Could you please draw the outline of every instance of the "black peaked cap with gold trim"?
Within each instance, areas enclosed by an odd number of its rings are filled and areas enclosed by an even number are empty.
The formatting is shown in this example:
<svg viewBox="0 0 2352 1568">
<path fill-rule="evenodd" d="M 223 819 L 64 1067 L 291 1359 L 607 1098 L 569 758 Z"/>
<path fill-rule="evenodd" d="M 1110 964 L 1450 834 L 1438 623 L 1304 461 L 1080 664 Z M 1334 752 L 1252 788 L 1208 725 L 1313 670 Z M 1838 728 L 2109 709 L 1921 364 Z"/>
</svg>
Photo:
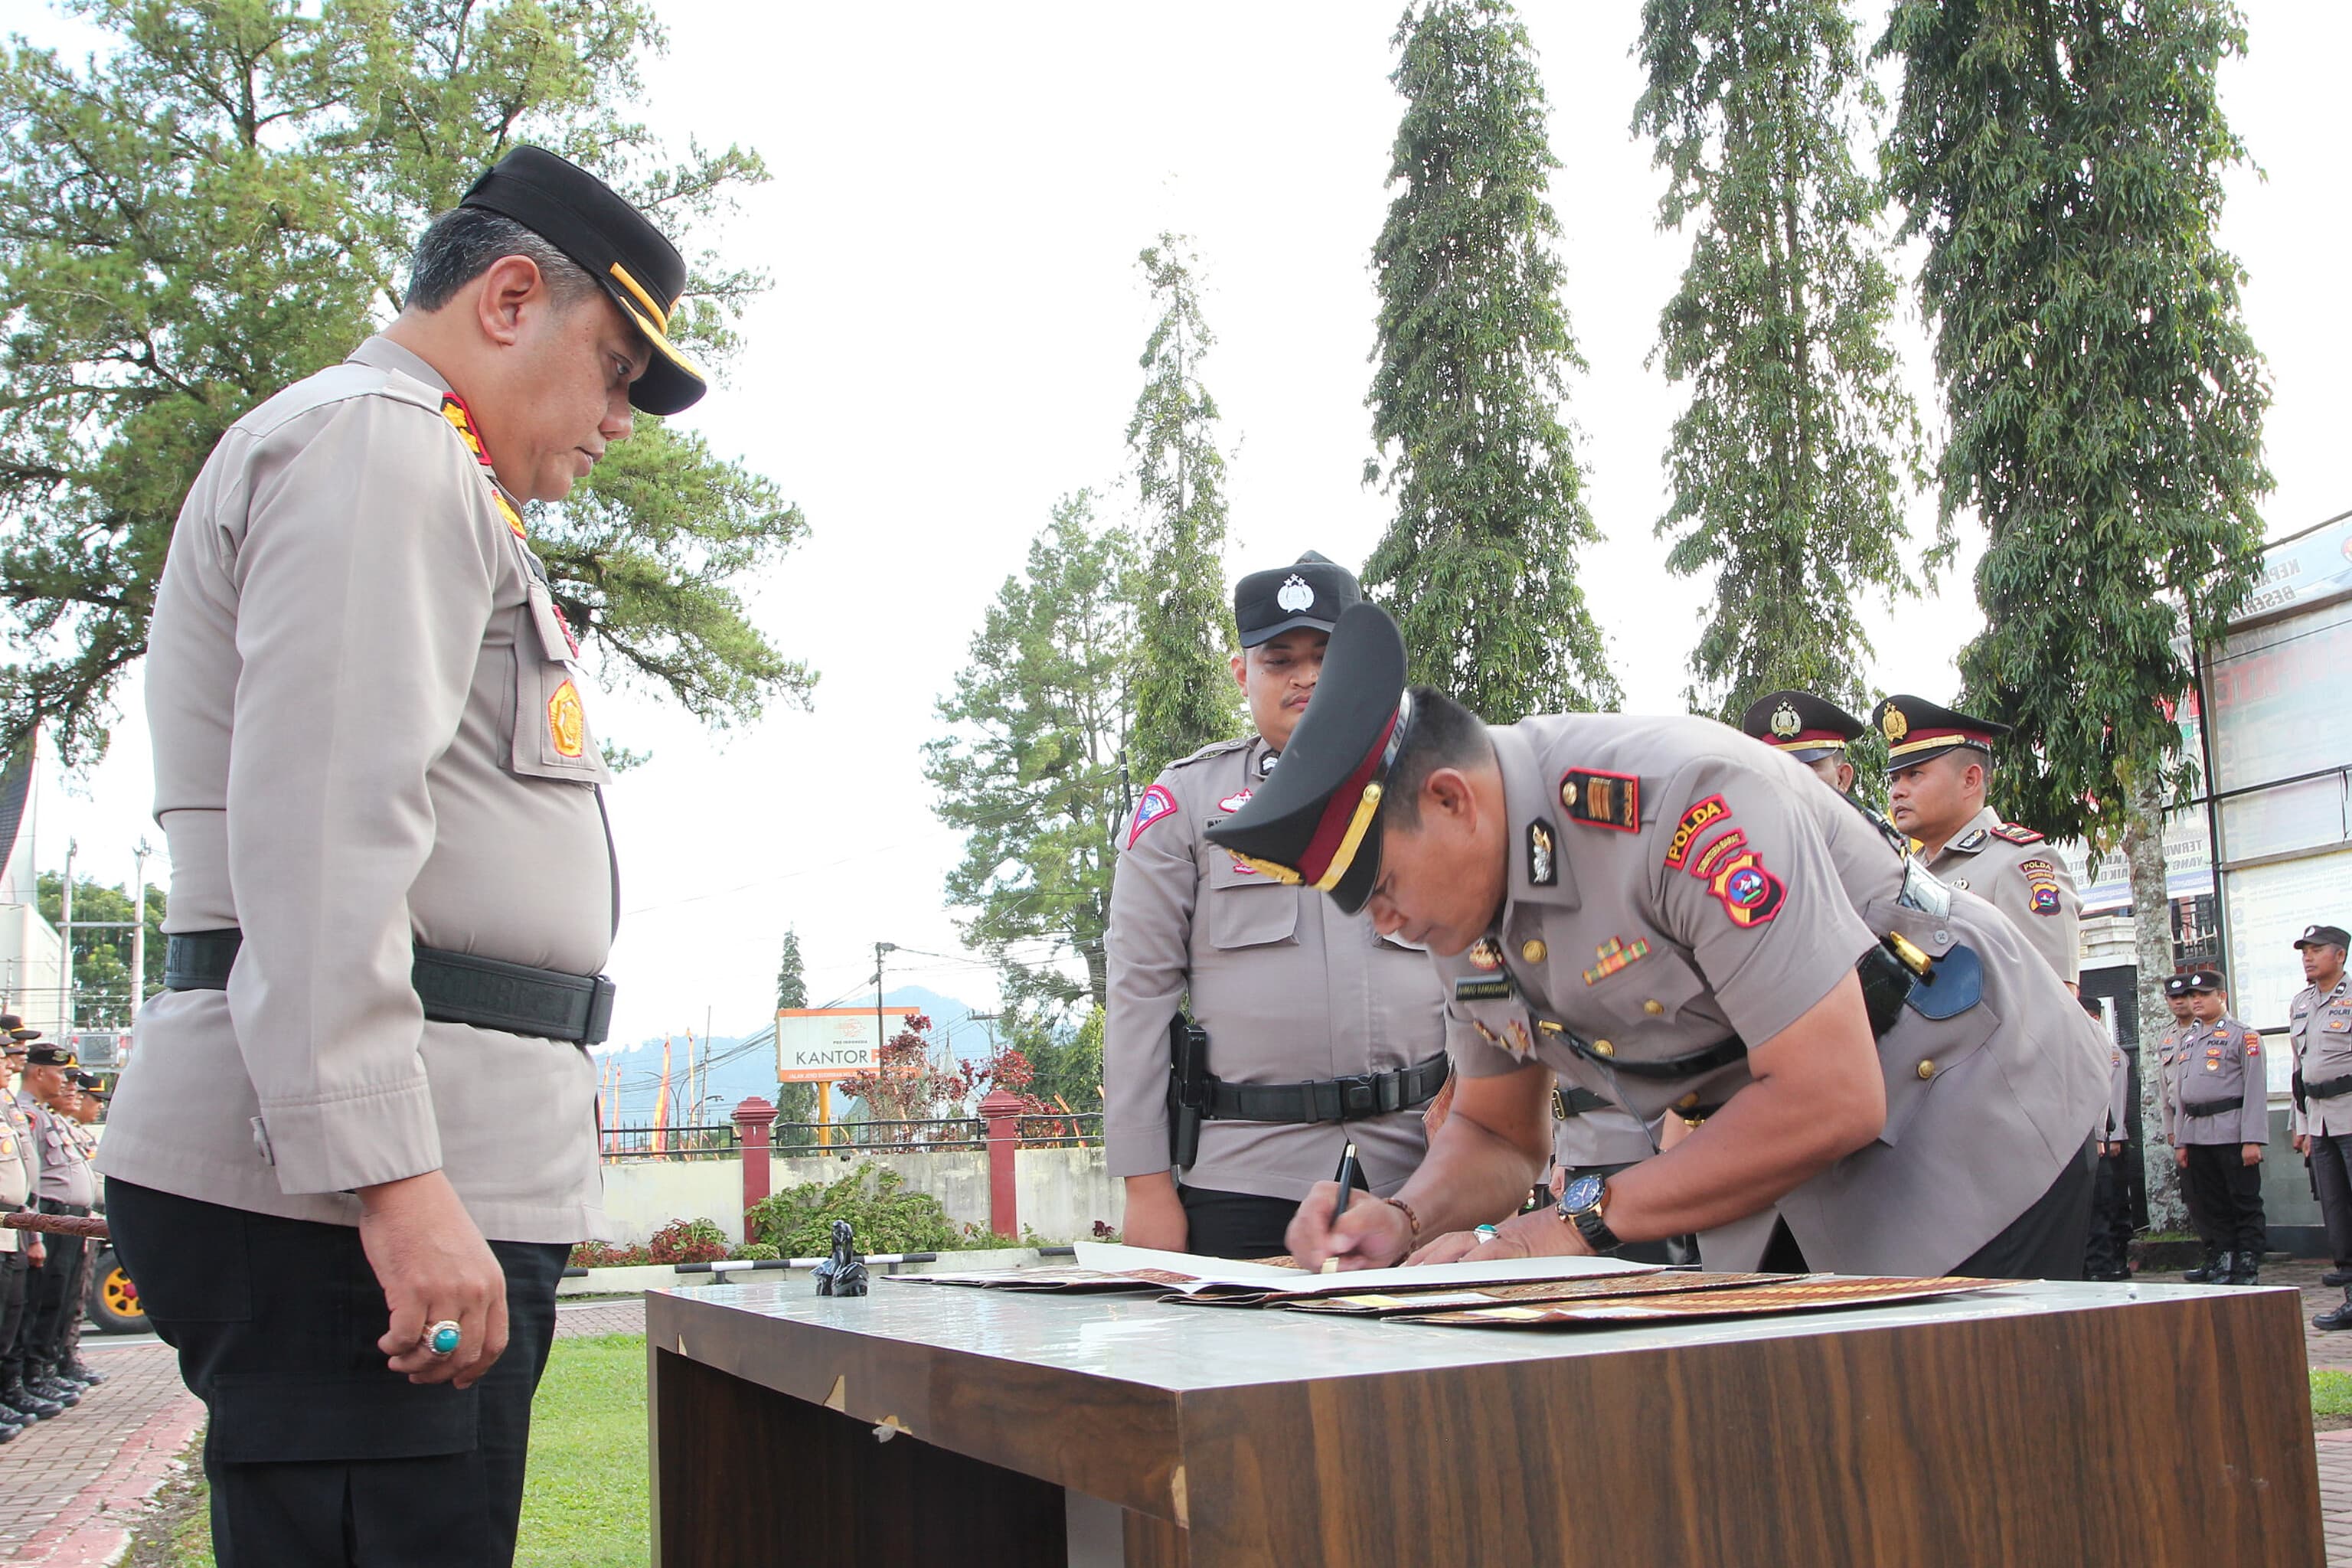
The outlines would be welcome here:
<svg viewBox="0 0 2352 1568">
<path fill-rule="evenodd" d="M 1879 702 L 1872 712 L 1872 724 L 1885 735 L 1887 745 L 1889 773 L 1932 759 L 1961 747 L 1973 747 L 1991 755 L 1997 741 L 2011 732 L 2009 726 L 1963 713 L 1909 694 L 1893 694 Z"/>
<path fill-rule="evenodd" d="M 1334 627 L 1316 689 L 1276 770 L 1238 813 L 1204 829 L 1209 839 L 1279 881 L 1317 887 L 1349 915 L 1362 910 L 1377 878 L 1381 858 L 1379 811 L 1386 779 L 1410 723 L 1405 647 L 1396 625 L 1379 606 L 1359 603 L 1342 611 Z"/>
<path fill-rule="evenodd" d="M 667 336 L 670 320 L 684 294 L 688 269 L 678 251 L 641 212 L 599 179 L 553 153 L 530 145 L 519 145 L 477 180 L 459 205 L 501 214 L 540 235 L 590 274 L 646 337 L 652 351 L 647 370 L 630 388 L 631 404 L 644 412 L 663 416 L 681 412 L 699 400 L 708 388 L 708 376 Z"/>
<path fill-rule="evenodd" d="M 1739 722 L 1742 731 L 1791 755 L 1796 761 L 1810 763 L 1841 752 L 1864 731 L 1865 725 L 1836 705 L 1807 690 L 1783 689 L 1766 694 L 1748 707 Z"/>
</svg>

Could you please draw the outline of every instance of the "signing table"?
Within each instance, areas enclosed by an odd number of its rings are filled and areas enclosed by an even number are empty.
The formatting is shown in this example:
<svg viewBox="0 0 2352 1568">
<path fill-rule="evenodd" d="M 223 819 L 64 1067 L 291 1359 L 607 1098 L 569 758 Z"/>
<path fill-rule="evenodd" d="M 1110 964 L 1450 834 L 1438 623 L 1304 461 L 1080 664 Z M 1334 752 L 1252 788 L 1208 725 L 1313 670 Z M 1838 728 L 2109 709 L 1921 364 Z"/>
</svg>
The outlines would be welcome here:
<svg viewBox="0 0 2352 1568">
<path fill-rule="evenodd" d="M 1026 1295 L 877 1279 L 866 1299 L 822 1299 L 796 1279 L 648 1295 L 656 1563 L 665 1568 L 751 1565 L 1201 1568 L 1503 1568 L 1638 1564 L 1967 1565 L 2313 1566 L 2325 1559 L 2297 1292 L 2038 1283 L 1905 1303 L 1765 1319 L 1510 1331 L 1161 1302 L 1134 1296 Z"/>
</svg>

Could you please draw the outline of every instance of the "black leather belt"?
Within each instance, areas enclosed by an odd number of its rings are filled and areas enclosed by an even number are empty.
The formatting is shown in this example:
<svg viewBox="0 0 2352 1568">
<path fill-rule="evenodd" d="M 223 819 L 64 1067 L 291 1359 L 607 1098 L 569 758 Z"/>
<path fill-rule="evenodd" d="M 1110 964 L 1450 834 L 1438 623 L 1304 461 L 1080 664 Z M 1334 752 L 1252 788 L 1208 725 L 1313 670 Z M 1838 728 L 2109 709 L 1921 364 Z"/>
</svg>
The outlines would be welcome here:
<svg viewBox="0 0 2352 1568">
<path fill-rule="evenodd" d="M 92 1211 L 89 1205 L 70 1204 L 57 1200 L 42 1197 L 36 1200 L 37 1211 L 44 1214 L 85 1216 L 89 1215 Z"/>
<path fill-rule="evenodd" d="M 1553 1118 L 1558 1121 L 1563 1121 L 1594 1111 L 1612 1108 L 1614 1102 L 1602 1096 L 1580 1087 L 1556 1087 L 1552 1096 Z"/>
<path fill-rule="evenodd" d="M 604 975 L 584 976 L 420 946 L 415 949 L 411 980 L 427 1019 L 588 1045 L 606 1039 L 615 990 Z M 231 929 L 168 936 L 164 979 L 166 990 L 225 990 L 241 942 L 241 931 Z"/>
<path fill-rule="evenodd" d="M 1449 1059 L 1442 1052 L 1409 1067 L 1387 1072 L 1350 1076 L 1336 1079 L 1267 1085 L 1229 1083 L 1211 1077 L 1205 1115 L 1209 1119 L 1296 1123 L 1351 1120 L 1413 1109 L 1433 1100 L 1445 1080 Z"/>
<path fill-rule="evenodd" d="M 2305 1091 L 2307 1097 L 2318 1099 L 2331 1099 L 2352 1091 L 2352 1074 L 2328 1079 L 2305 1083 Z"/>
<path fill-rule="evenodd" d="M 2243 1104 L 2243 1096 L 2234 1099 L 2197 1101 L 2182 1100 L 2181 1110 L 2189 1117 L 2206 1117 L 2242 1110 Z"/>
</svg>

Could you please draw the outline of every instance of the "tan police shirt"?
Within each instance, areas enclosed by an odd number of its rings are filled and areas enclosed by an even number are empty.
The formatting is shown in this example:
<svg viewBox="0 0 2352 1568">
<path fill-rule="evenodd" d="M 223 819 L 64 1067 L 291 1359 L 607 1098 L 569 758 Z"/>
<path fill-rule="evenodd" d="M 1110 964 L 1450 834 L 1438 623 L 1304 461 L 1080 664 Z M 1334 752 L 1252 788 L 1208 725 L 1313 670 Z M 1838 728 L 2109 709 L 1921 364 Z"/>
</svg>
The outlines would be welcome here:
<svg viewBox="0 0 2352 1568">
<path fill-rule="evenodd" d="M 1972 892 L 2000 910 L 2066 983 L 2079 980 L 2080 899 L 2063 858 L 2039 832 L 2003 820 L 1998 813 L 1987 805 L 1927 863 L 1930 870 L 1951 886 Z"/>
<path fill-rule="evenodd" d="M 16 1213 L 29 1207 L 37 1190 L 38 1159 L 30 1122 L 14 1095 L 0 1090 L 0 1213 Z M 17 1252 L 22 1245 L 19 1232 L 0 1226 L 0 1257 Z"/>
<path fill-rule="evenodd" d="M 1434 961 L 1449 987 L 1456 1069 L 1471 1075 L 1507 1073 L 1537 1062 L 1650 1119 L 1675 1105 L 1719 1106 L 1749 1081 L 1744 1062 L 1653 1078 L 1624 1068 L 1686 1056 L 1735 1037 L 1759 1044 L 1780 1034 L 1843 982 L 1882 933 L 1897 931 L 1958 977 L 1970 952 L 1981 963 L 1981 1000 L 1939 1022 L 1909 1006 L 1878 1044 L 1888 1106 L 1880 1138 L 1780 1199 L 1780 1212 L 1813 1268 L 1848 1273 L 1940 1274 L 1975 1253 L 2046 1192 L 2099 1125 L 2105 1094 L 2090 1020 L 2007 920 L 1973 894 L 1943 889 L 1858 811 L 1795 762 L 1707 720 L 1591 715 L 1538 718 L 1488 731 L 1499 757 L 1512 845 L 1507 900 L 1489 948 Z M 1559 847 L 1556 858 L 1531 852 L 1538 831 Z"/>
<path fill-rule="evenodd" d="M 2175 1021 L 2161 1036 L 2158 1044 L 2159 1084 L 2162 1112 L 2162 1134 L 2168 1146 L 2176 1145 L 2177 1111 L 2181 1066 L 2186 1058 L 2183 1044 L 2193 1025 Z"/>
<path fill-rule="evenodd" d="M 492 496 L 490 472 L 445 412 L 446 384 L 424 360 L 382 337 L 245 415 L 217 446 L 183 506 L 158 593 L 145 678 L 161 825 L 171 844 L 170 931 L 243 928 L 245 942 L 226 991 L 165 992 L 141 1011 L 138 1052 L 111 1104 L 103 1168 L 121 1179 L 257 1213 L 356 1224 L 359 1186 L 443 1169 L 488 1237 L 555 1243 L 596 1235 L 602 1221 L 592 1068 L 581 1046 L 425 1019 L 409 975 L 414 943 L 587 976 L 604 966 L 617 917 L 617 880 L 597 789 L 606 777 L 566 637 L 528 546 Z"/>
<path fill-rule="evenodd" d="M 1255 736 L 1211 746 L 1171 766 L 1147 791 L 1123 832 L 1110 908 L 1105 1059 L 1108 1173 L 1118 1178 L 1169 1170 L 1170 1022 L 1189 997 L 1192 1018 L 1207 1032 L 1209 1071 L 1226 1083 L 1279 1084 L 1395 1070 L 1444 1052 L 1444 999 L 1422 952 L 1380 938 L 1367 916 L 1348 917 L 1317 889 L 1285 885 L 1251 870 L 1202 835 L 1238 809 L 1265 773 L 1271 749 Z M 1182 1175 L 1188 1186 L 1295 1200 L 1334 1174 L 1346 1142 L 1356 1141 L 1366 1183 L 1382 1196 L 1394 1192 L 1417 1166 L 1425 1146 L 1418 1110 L 1349 1121 L 1287 1124 L 1208 1119 L 1202 1123 L 1197 1163 Z"/>
<path fill-rule="evenodd" d="M 89 1208 L 95 1205 L 99 1197 L 96 1173 L 90 1163 L 90 1146 L 80 1135 L 81 1130 L 71 1119 L 47 1107 L 37 1106 L 33 1112 L 33 1126 L 41 1161 L 36 1191 L 41 1200 Z"/>
<path fill-rule="evenodd" d="M 2214 1024 L 2193 1024 L 2181 1041 L 2174 1142 L 2177 1146 L 2267 1144 L 2269 1137 L 2265 1051 L 2261 1035 L 2227 1015 Z"/>
<path fill-rule="evenodd" d="M 2305 987 L 2291 1002 L 2289 1031 L 2292 1051 L 2306 1087 L 2305 1106 L 2294 1114 L 2293 1132 L 2330 1136 L 2352 1134 L 2352 1090 L 2323 1100 L 2308 1094 L 2308 1086 L 2352 1076 L 2352 973 L 2347 973 L 2323 994 L 2316 984 Z"/>
</svg>

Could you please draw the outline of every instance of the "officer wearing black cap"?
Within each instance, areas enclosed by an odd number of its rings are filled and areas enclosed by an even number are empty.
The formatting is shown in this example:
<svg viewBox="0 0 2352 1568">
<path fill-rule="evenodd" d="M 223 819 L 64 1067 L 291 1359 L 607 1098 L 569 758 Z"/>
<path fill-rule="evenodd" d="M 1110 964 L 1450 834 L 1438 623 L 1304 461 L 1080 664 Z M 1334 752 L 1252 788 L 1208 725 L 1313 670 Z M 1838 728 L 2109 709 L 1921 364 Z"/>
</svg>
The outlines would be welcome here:
<svg viewBox="0 0 2352 1568">
<path fill-rule="evenodd" d="M 1418 1110 L 1434 1098 L 1445 1077 L 1444 998 L 1421 952 L 1381 939 L 1368 920 L 1345 914 L 1314 894 L 1263 876 L 1203 837 L 1264 788 L 1318 682 L 1332 624 L 1360 595 L 1353 574 L 1312 552 L 1293 564 L 1244 576 L 1234 597 L 1243 652 L 1232 665 L 1255 721 L 1254 733 L 1207 747 L 1171 765 L 1146 790 L 1122 836 L 1107 940 L 1106 1140 L 1110 1173 L 1126 1182 L 1125 1237 L 1132 1244 L 1234 1258 L 1280 1255 L 1289 1214 L 1315 1183 L 1331 1176 L 1348 1142 L 1357 1145 L 1363 1181 L 1377 1194 L 1392 1194 L 1420 1161 L 1424 1143 Z"/>
<path fill-rule="evenodd" d="M 1780 689 L 1759 698 L 1747 709 L 1740 721 L 1741 731 L 1802 763 L 1842 795 L 1851 795 L 1857 774 L 1847 750 L 1864 731 L 1864 724 L 1832 702 L 1802 689 Z"/>
<path fill-rule="evenodd" d="M 1889 811 L 1896 826 L 1911 836 L 1928 868 L 1948 883 L 1983 897 L 2010 918 L 2071 989 L 2079 979 L 2079 897 L 2064 860 L 2038 831 L 2005 820 L 1985 802 L 1995 746 L 2010 727 L 1898 693 L 1877 704 L 1872 721 L 1886 738 Z"/>
<path fill-rule="evenodd" d="M 2211 1258 L 2220 1255 L 2219 1272 L 2209 1269 L 2206 1283 L 2255 1285 L 2266 1239 L 2260 1166 L 2269 1133 L 2265 1054 L 2261 1035 L 2228 1014 L 2226 979 L 2217 966 L 2193 968 L 2184 978 L 2194 1024 L 2183 1038 L 2173 1140 L 2189 1215 Z"/>
<path fill-rule="evenodd" d="M 2291 1000 L 2289 1032 L 2294 1062 L 2294 1146 L 2309 1163 L 2335 1266 L 2322 1279 L 2323 1284 L 2352 1288 L 2352 981 L 2346 974 L 2347 931 L 2338 925 L 2307 925 L 2294 942 L 2307 984 Z M 2352 1328 L 2352 1289 L 2348 1289 L 2346 1306 L 2326 1315 L 2325 1329 Z"/>
<path fill-rule="evenodd" d="M 25 1082 L 35 1102 L 31 1121 L 41 1161 L 36 1204 L 41 1214 L 86 1217 L 93 1211 L 99 1193 L 89 1144 L 65 1108 L 79 1090 L 72 1081 L 79 1062 L 70 1048 L 34 1043 L 28 1049 Z M 37 1394 L 70 1406 L 88 1385 L 69 1373 L 71 1324 L 86 1281 L 87 1244 L 80 1237 L 53 1236 L 44 1238 L 44 1261 L 27 1276 L 26 1317 L 20 1333 L 23 1379 L 27 1389 Z"/>
<path fill-rule="evenodd" d="M 1276 774 L 1211 837 L 1265 876 L 1314 888 L 1430 951 L 1451 999 L 1449 1044 L 1458 1077 L 1452 1113 L 1394 1204 L 1353 1205 L 1334 1227 L 1329 1188 L 1312 1194 L 1292 1221 L 1290 1251 L 1310 1268 L 1335 1255 L 1357 1267 L 1454 1257 L 1599 1251 L 1671 1235 L 1706 1232 L 1778 1203 L 1781 1217 L 1766 1264 L 1856 1273 L 2072 1278 L 2080 1274 L 2093 1177 L 2090 1139 L 2105 1101 L 2088 1020 L 2005 920 L 1975 897 L 1941 887 L 1869 817 L 1825 790 L 1798 764 L 1706 720 L 1591 713 L 1488 727 L 1433 689 L 1404 689 L 1405 650 L 1393 621 L 1370 605 L 1349 609 L 1334 632 L 1321 686 Z M 1614 1177 L 1569 1183 L 1554 1209 L 1503 1221 L 1490 1242 L 1466 1233 L 1515 1209 L 1544 1156 L 1546 1104 L 1557 1073 L 1649 1118 L 1674 1111 L 1703 1122 L 1674 1148 Z"/>
<path fill-rule="evenodd" d="M 575 643 L 531 545 L 528 507 L 563 500 L 644 413 L 677 414 L 701 396 L 706 378 L 672 340 L 687 271 L 676 247 L 614 190 L 551 153 L 523 146 L 506 155 L 420 237 L 402 311 L 347 360 L 281 391 L 236 420 L 185 498 L 157 592 L 147 669 L 158 815 L 173 864 L 165 990 L 141 1011 L 139 1053 L 116 1090 L 101 1161 L 118 1253 L 210 1416 L 207 1458 L 216 1550 L 249 1563 L 365 1561 L 503 1566 L 513 1553 L 532 1397 L 552 1333 L 554 1291 L 571 1245 L 601 1228 L 593 1068 L 583 1047 L 604 1037 L 617 883 L 600 795 L 607 775 Z"/>
</svg>

